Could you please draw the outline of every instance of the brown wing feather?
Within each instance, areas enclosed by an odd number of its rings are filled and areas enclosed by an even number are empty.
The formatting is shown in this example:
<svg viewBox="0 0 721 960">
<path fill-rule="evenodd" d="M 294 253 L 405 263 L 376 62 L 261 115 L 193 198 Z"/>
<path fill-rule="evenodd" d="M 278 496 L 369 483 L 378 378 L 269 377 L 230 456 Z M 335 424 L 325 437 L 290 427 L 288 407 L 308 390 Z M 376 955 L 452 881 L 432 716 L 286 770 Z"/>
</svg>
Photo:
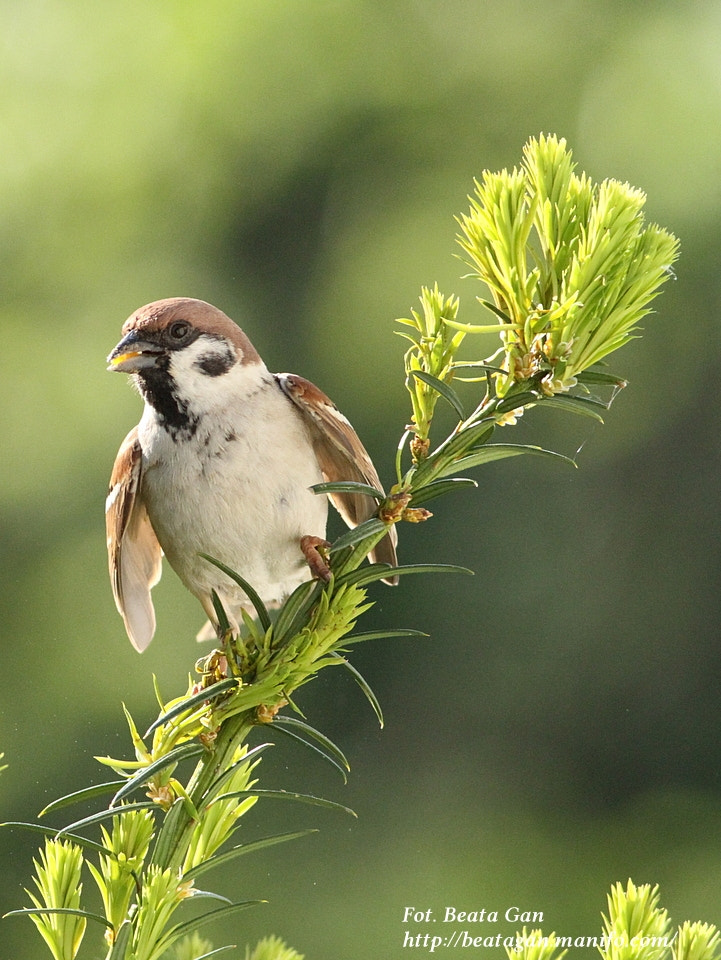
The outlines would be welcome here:
<svg viewBox="0 0 721 960">
<path fill-rule="evenodd" d="M 314 448 L 322 474 L 328 482 L 347 481 L 361 482 L 383 490 L 379 478 L 371 459 L 350 423 L 323 392 L 308 380 L 292 374 L 283 373 L 274 375 L 280 387 L 302 413 L 310 427 L 314 441 Z M 349 526 L 354 527 L 373 515 L 377 508 L 376 500 L 368 496 L 333 492 L 330 497 L 335 507 Z M 372 560 L 397 565 L 396 549 L 397 537 L 395 527 L 391 527 L 388 533 L 370 555 Z M 397 583 L 397 577 L 387 578 L 386 583 Z"/>
<path fill-rule="evenodd" d="M 150 591 L 160 578 L 162 552 L 141 497 L 142 455 L 136 427 L 127 436 L 121 445 L 112 470 L 109 493 L 106 503 L 106 526 L 110 579 L 117 608 L 122 617 L 130 640 L 139 651 L 144 650 L 152 639 L 155 629 L 155 616 Z"/>
</svg>

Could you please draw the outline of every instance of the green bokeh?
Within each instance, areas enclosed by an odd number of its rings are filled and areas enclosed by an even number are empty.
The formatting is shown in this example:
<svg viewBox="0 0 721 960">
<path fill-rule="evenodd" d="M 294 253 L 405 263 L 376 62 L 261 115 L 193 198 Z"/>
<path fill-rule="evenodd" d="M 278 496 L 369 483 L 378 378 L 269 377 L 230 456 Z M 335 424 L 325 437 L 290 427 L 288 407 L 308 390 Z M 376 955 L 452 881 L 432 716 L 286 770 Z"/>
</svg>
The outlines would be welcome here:
<svg viewBox="0 0 721 960">
<path fill-rule="evenodd" d="M 517 438 L 580 454 L 577 472 L 546 461 L 502 461 L 479 473 L 480 490 L 440 501 L 431 524 L 402 529 L 402 559 L 455 561 L 475 568 L 476 579 L 407 580 L 396 592 L 377 587 L 371 624 L 424 628 L 430 639 L 377 642 L 353 657 L 382 700 L 388 724 L 382 734 L 354 685 L 335 675 L 318 679 L 299 698 L 308 718 L 341 743 L 354 766 L 347 788 L 302 752 L 282 743 L 264 765 L 267 785 L 321 792 L 358 810 L 358 822 L 307 809 L 258 808 L 249 816 L 248 835 L 315 824 L 322 834 L 257 857 L 215 880 L 224 895 L 272 901 L 211 935 L 217 945 L 277 932 L 313 960 L 403 957 L 403 908 L 541 909 L 547 931 L 593 934 L 611 881 L 659 882 L 672 917 L 721 922 L 719 555 L 718 331 L 721 182 L 721 16 L 714 2 L 337 0 L 163 0 L 6 2 L 0 35 L 0 247 L 2 254 L 0 393 L 5 440 L 0 468 L 4 690 L 0 704 L 0 746 L 10 767 L 0 775 L 0 817 L 31 820 L 49 799 L 104 776 L 93 755 L 128 751 L 120 701 L 142 721 L 153 717 L 152 672 L 169 698 L 181 689 L 198 652 L 192 637 L 203 616 L 169 571 L 157 591 L 159 635 L 143 658 L 128 645 L 107 584 L 102 508 L 109 469 L 119 442 L 139 414 L 140 400 L 103 366 L 126 315 L 146 301 L 181 294 L 209 299 L 242 323 L 272 369 L 300 372 L 329 392 L 363 436 L 386 483 L 408 408 L 402 380 L 403 341 L 393 335 L 393 317 L 407 315 L 424 283 L 460 295 L 464 320 L 474 320 L 476 291 L 456 257 L 454 220 L 482 169 L 515 164 L 527 137 L 548 130 L 567 138 L 580 165 L 596 178 L 615 176 L 649 191 L 648 214 L 683 240 L 677 282 L 667 284 L 643 337 L 614 358 L 613 371 L 631 379 L 602 426 L 540 412 L 513 430 Z M 0 911 L 24 905 L 35 838 L 0 832 Z M 27 920 L 0 922 L 0 959 L 30 960 L 43 948 Z"/>
</svg>

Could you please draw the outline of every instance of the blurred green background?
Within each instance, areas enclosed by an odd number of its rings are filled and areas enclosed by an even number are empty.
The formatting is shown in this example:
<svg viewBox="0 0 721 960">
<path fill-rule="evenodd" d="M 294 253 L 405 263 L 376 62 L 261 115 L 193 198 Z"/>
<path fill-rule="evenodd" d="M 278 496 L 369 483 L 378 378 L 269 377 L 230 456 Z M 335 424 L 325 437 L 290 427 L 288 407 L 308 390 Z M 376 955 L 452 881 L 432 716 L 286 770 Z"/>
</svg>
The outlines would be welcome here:
<svg viewBox="0 0 721 960">
<path fill-rule="evenodd" d="M 528 414 L 511 437 L 580 454 L 578 471 L 542 459 L 501 461 L 479 472 L 480 490 L 439 501 L 432 523 L 402 529 L 402 559 L 465 563 L 477 576 L 405 580 L 395 592 L 378 586 L 367 627 L 406 626 L 429 631 L 429 639 L 378 641 L 353 656 L 386 708 L 383 732 L 351 679 L 328 671 L 298 696 L 308 719 L 342 744 L 353 766 L 348 786 L 309 754 L 283 741 L 263 763 L 263 785 L 318 792 L 354 807 L 360 818 L 268 802 L 248 816 L 244 836 L 317 825 L 321 834 L 241 861 L 211 884 L 229 897 L 271 901 L 208 933 L 217 945 L 279 933 L 311 960 L 403 957 L 404 907 L 543 911 L 545 931 L 592 935 L 611 881 L 658 882 L 673 918 L 721 922 L 721 752 L 719 612 L 719 245 L 721 241 L 721 9 L 716 1 L 544 0 L 203 0 L 5 1 L 0 32 L 2 324 L 2 628 L 5 663 L 0 715 L 0 747 L 11 767 L 0 776 L 0 819 L 32 819 L 51 798 L 107 776 L 92 756 L 129 753 L 121 700 L 142 724 L 154 717 L 153 672 L 167 698 L 180 693 L 199 650 L 192 637 L 203 620 L 198 606 L 167 570 L 157 592 L 159 635 L 142 658 L 128 644 L 107 584 L 103 516 L 107 477 L 119 442 L 138 417 L 141 403 L 122 377 L 106 375 L 104 361 L 126 316 L 144 302 L 176 294 L 209 299 L 242 323 L 272 370 L 291 369 L 316 381 L 352 420 L 389 483 L 395 446 L 408 414 L 394 317 L 407 315 L 424 283 L 461 295 L 461 318 L 479 322 L 475 285 L 456 256 L 454 221 L 481 170 L 516 164 L 526 138 L 546 130 L 568 138 L 580 167 L 594 177 L 626 179 L 649 192 L 647 214 L 682 237 L 682 257 L 640 339 L 614 357 L 613 370 L 631 380 L 602 426 L 559 414 Z M 0 831 L 0 912 L 24 905 L 36 837 Z M 0 922 L 0 960 L 45 956 L 28 920 Z M 472 932 L 511 935 L 515 927 L 501 921 Z M 99 956 L 96 929 L 87 934 L 87 956 Z"/>
</svg>

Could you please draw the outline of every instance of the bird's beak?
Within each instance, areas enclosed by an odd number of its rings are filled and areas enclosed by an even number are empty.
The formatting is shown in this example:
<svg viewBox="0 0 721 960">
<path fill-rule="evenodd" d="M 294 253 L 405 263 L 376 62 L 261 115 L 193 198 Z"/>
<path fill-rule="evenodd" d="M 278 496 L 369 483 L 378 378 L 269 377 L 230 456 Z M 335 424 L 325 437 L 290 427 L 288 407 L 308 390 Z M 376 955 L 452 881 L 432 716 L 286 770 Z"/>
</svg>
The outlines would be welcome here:
<svg viewBox="0 0 721 960">
<path fill-rule="evenodd" d="M 140 339 L 135 332 L 131 332 L 120 341 L 107 358 L 108 370 L 127 373 L 137 373 L 144 369 L 148 369 L 156 364 L 163 351 L 158 345 L 146 340 Z"/>
</svg>

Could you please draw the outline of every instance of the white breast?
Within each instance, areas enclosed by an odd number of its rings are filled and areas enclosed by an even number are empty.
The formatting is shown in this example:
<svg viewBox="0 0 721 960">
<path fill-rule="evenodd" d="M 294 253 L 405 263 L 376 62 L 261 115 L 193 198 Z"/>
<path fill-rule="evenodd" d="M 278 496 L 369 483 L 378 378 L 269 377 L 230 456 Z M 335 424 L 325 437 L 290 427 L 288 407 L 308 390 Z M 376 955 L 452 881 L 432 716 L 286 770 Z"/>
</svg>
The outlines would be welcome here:
<svg viewBox="0 0 721 960">
<path fill-rule="evenodd" d="M 199 374 L 190 407 L 200 417 L 193 437 L 174 439 L 159 423 L 153 408 L 147 406 L 138 429 L 143 455 L 142 498 L 167 559 L 187 588 L 199 598 L 209 614 L 211 609 L 210 592 L 214 588 L 235 620 L 247 597 L 235 584 L 197 554 L 204 553 L 214 556 L 242 575 L 268 604 L 281 600 L 310 575 L 298 542 L 303 535 L 325 537 L 327 498 L 313 494 L 308 487 L 323 480 L 303 418 L 262 365 L 237 365 L 224 376 L 215 379 Z"/>
</svg>

